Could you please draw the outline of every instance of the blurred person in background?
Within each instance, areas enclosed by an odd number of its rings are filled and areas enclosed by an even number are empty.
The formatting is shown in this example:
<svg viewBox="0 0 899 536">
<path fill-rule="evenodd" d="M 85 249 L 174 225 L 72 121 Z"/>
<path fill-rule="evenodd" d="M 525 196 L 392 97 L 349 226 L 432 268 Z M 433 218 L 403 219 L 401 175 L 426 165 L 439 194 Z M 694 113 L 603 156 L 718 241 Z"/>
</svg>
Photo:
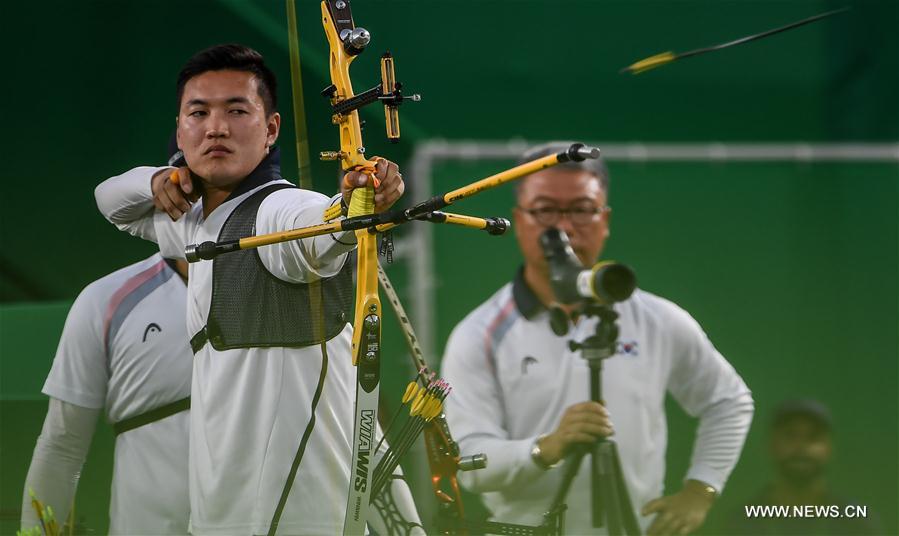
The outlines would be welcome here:
<svg viewBox="0 0 899 536">
<path fill-rule="evenodd" d="M 31 502 L 30 489 L 45 506 L 50 506 L 59 525 L 67 519 L 100 412 L 104 409 L 116 435 L 108 533 L 134 535 L 187 534 L 189 518 L 188 469 L 189 406 L 193 354 L 188 343 L 185 320 L 187 261 L 164 259 L 157 254 L 90 283 L 78 296 L 68 314 L 55 357 L 42 392 L 50 397 L 48 412 L 36 445 L 24 487 L 21 522 L 22 530 L 41 525 Z"/>
<path fill-rule="evenodd" d="M 828 408 L 819 402 L 811 399 L 797 399 L 784 402 L 775 410 L 770 430 L 769 454 L 775 473 L 774 480 L 730 517 L 726 533 L 736 535 L 815 535 L 822 536 L 882 534 L 872 513 L 862 505 L 834 492 L 828 484 L 826 474 L 832 458 L 833 448 L 831 432 L 832 420 Z M 760 512 L 754 507 L 788 507 Z"/>
</svg>

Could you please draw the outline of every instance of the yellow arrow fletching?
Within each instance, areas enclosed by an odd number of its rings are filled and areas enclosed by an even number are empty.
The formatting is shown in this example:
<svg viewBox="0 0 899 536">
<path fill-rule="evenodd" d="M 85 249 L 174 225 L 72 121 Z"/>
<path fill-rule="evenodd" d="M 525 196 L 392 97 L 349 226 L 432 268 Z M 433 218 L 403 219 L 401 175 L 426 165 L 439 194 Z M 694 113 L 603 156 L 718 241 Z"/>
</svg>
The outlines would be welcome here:
<svg viewBox="0 0 899 536">
<path fill-rule="evenodd" d="M 674 61 L 676 58 L 675 53 L 668 51 L 641 60 L 623 69 L 623 71 L 631 72 L 632 74 L 636 75 L 661 66 Z"/>
<path fill-rule="evenodd" d="M 422 409 L 422 414 L 423 418 L 428 419 L 433 410 L 435 404 L 439 404 L 439 401 L 435 398 L 430 398 Z"/>
<path fill-rule="evenodd" d="M 404 404 L 410 401 L 419 391 L 419 387 L 416 381 L 413 381 L 408 384 L 404 394 L 402 398 L 402 403 Z"/>
<path fill-rule="evenodd" d="M 430 410 L 426 416 L 426 421 L 430 421 L 436 417 L 441 413 L 442 409 L 442 402 L 437 399 L 434 400 L 435 404 L 430 408 Z"/>
<path fill-rule="evenodd" d="M 32 506 L 35 510 L 39 520 L 43 523 L 45 519 L 45 512 L 44 505 L 38 500 L 33 493 L 31 496 L 31 502 Z"/>
<path fill-rule="evenodd" d="M 427 401 L 430 399 L 430 395 L 426 393 L 426 391 L 422 389 L 416 397 L 413 403 L 410 411 L 410 415 L 414 416 L 419 414 Z"/>
</svg>

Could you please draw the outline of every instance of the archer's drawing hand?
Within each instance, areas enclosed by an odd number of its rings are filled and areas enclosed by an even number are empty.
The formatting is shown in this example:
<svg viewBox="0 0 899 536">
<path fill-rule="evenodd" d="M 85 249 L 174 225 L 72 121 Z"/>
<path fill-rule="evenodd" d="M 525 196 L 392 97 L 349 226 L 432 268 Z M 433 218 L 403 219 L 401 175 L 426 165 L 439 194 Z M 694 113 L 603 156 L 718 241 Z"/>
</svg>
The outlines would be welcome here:
<svg viewBox="0 0 899 536">
<path fill-rule="evenodd" d="M 707 487 L 698 481 L 688 480 L 680 491 L 675 494 L 655 499 L 646 504 L 640 513 L 645 516 L 654 513 L 658 514 L 646 533 L 650 536 L 675 535 L 687 535 L 697 529 L 703 524 L 714 500 L 714 495 L 706 491 Z"/>
<path fill-rule="evenodd" d="M 575 444 L 592 444 L 598 439 L 613 435 L 614 431 L 608 411 L 599 402 L 589 401 L 572 405 L 567 408 L 556 431 L 540 440 L 539 445 L 543 461 L 548 465 L 552 465 L 564 458 Z"/>
<path fill-rule="evenodd" d="M 173 221 L 177 221 L 183 214 L 190 210 L 190 205 L 200 197 L 192 182 L 190 169 L 186 167 L 179 168 L 167 168 L 154 174 L 151 180 L 151 190 L 153 194 L 153 201 L 156 209 L 167 213 Z"/>
<path fill-rule="evenodd" d="M 400 198 L 406 188 L 396 163 L 383 159 L 378 159 L 376 166 L 375 178 L 380 182 L 375 189 L 375 212 L 381 212 L 389 208 Z M 356 171 L 351 171 L 346 174 L 342 183 L 342 191 L 345 202 L 349 204 L 353 189 L 366 186 L 370 178 L 364 173 Z"/>
</svg>

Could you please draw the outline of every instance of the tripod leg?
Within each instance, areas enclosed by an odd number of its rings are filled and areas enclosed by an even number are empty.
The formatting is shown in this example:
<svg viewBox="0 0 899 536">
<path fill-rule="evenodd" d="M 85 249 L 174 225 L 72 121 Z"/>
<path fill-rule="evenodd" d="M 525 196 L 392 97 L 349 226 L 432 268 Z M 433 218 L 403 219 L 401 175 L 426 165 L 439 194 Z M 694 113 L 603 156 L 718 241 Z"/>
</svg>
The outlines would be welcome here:
<svg viewBox="0 0 899 536">
<path fill-rule="evenodd" d="M 617 449 L 617 445 L 613 442 L 609 442 L 610 446 L 611 458 L 614 465 L 615 487 L 620 490 L 619 494 L 620 511 L 622 515 L 622 520 L 624 533 L 630 536 L 636 536 L 640 534 L 640 529 L 632 503 L 628 492 L 626 486 Z"/>
<path fill-rule="evenodd" d="M 607 501 L 608 495 L 603 488 L 603 475 L 605 472 L 601 466 L 602 462 L 600 455 L 601 443 L 598 442 L 591 447 L 591 493 L 592 527 L 597 528 L 604 527 L 605 513 L 608 504 Z"/>
<path fill-rule="evenodd" d="M 606 441 L 602 441 L 596 445 L 594 458 L 597 468 L 594 478 L 599 484 L 593 489 L 598 491 L 600 495 L 599 501 L 594 498 L 594 512 L 596 512 L 597 503 L 602 503 L 601 507 L 605 510 L 608 523 L 608 533 L 612 536 L 616 536 L 624 534 L 622 525 L 621 492 L 617 485 L 618 479 L 615 473 L 614 452 L 614 444 Z M 594 516 L 594 526 L 602 526 L 600 517 L 600 525 L 595 524 L 597 520 Z"/>
<path fill-rule="evenodd" d="M 563 468 L 563 479 L 551 504 L 550 510 L 554 510 L 563 504 L 570 488 L 577 473 L 583 458 L 588 451 L 587 448 L 580 447 L 573 450 L 564 463 Z"/>
</svg>

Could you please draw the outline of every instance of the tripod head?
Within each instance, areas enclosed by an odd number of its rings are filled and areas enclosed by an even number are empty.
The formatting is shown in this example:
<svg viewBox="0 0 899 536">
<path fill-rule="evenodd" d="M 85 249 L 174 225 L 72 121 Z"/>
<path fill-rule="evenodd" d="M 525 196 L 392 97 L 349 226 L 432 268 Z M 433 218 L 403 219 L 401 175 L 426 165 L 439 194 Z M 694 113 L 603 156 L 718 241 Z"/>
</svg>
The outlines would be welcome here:
<svg viewBox="0 0 899 536">
<path fill-rule="evenodd" d="M 582 356 L 586 359 L 591 367 L 599 366 L 599 361 L 615 354 L 619 332 L 617 321 L 619 315 L 610 306 L 596 303 L 588 303 L 584 311 L 585 316 L 597 318 L 594 334 L 579 342 L 570 339 L 568 346 L 571 351 L 581 351 Z"/>
</svg>

